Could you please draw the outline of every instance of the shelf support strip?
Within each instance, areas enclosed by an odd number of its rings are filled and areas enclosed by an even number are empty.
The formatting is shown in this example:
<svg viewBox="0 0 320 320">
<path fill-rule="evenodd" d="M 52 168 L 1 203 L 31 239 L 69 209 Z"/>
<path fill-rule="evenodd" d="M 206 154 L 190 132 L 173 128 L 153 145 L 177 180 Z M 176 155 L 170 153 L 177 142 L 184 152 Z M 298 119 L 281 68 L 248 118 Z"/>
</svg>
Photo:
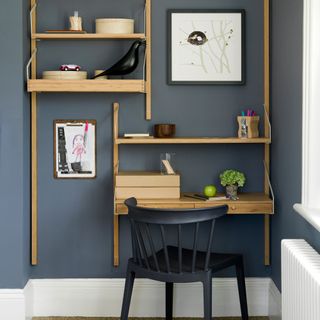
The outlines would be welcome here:
<svg viewBox="0 0 320 320">
<path fill-rule="evenodd" d="M 27 80 L 30 80 L 30 68 L 31 64 L 34 60 L 36 56 L 37 52 L 37 49 L 34 49 L 28 62 L 26 68 L 26 72 Z"/>
<path fill-rule="evenodd" d="M 269 137 L 271 141 L 272 139 L 272 129 L 270 119 L 269 112 L 267 110 L 266 104 L 263 104 L 264 111 L 266 119 L 268 123 L 269 131 Z"/>
<path fill-rule="evenodd" d="M 32 36 L 34 32 L 33 27 L 34 26 L 33 19 L 33 14 L 37 7 L 37 3 L 33 3 L 35 4 L 31 7 L 30 14 L 30 31 Z"/>
<path fill-rule="evenodd" d="M 273 210 L 272 214 L 276 213 L 275 212 L 275 200 L 274 191 L 272 186 L 270 177 L 268 168 L 267 167 L 266 163 L 267 162 L 263 161 L 266 175 L 270 190 L 272 200 L 273 204 Z"/>
</svg>

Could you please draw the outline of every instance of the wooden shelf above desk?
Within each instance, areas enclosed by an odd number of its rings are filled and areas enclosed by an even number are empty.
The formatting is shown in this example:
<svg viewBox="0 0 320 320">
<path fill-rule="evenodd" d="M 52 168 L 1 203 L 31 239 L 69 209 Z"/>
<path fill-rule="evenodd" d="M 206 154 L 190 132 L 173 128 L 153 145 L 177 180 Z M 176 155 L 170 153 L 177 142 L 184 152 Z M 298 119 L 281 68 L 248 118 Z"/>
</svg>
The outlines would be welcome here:
<svg viewBox="0 0 320 320">
<path fill-rule="evenodd" d="M 131 40 L 140 39 L 145 39 L 146 35 L 142 33 L 126 34 L 109 34 L 89 33 L 33 33 L 32 35 L 32 39 L 35 40 L 39 39 L 44 40 L 100 40 L 119 40 L 123 39 L 128 40 L 133 39 Z"/>
<path fill-rule="evenodd" d="M 119 145 L 124 144 L 135 144 L 133 145 L 140 144 L 271 144 L 271 138 L 261 138 L 243 139 L 235 137 L 219 138 L 221 137 L 180 137 L 178 138 L 119 138 L 115 139 L 115 143 Z"/>
<path fill-rule="evenodd" d="M 180 199 L 158 199 L 138 200 L 138 205 L 144 207 L 148 207 L 166 209 L 182 209 L 201 208 L 212 207 L 227 204 L 229 208 L 228 214 L 236 215 L 237 214 L 263 214 L 263 215 L 267 214 L 272 215 L 273 213 L 273 202 L 268 195 L 261 193 L 245 193 L 239 195 L 239 200 L 235 201 L 229 200 L 208 201 L 204 201 L 187 197 L 186 197 L 184 193 Z M 127 215 L 127 209 L 125 205 L 123 200 L 115 200 L 115 215 Z"/>
<path fill-rule="evenodd" d="M 32 79 L 28 81 L 28 92 L 106 92 L 138 93 L 145 93 L 145 80 L 138 80 L 134 79 L 130 80 L 60 80 Z"/>
</svg>

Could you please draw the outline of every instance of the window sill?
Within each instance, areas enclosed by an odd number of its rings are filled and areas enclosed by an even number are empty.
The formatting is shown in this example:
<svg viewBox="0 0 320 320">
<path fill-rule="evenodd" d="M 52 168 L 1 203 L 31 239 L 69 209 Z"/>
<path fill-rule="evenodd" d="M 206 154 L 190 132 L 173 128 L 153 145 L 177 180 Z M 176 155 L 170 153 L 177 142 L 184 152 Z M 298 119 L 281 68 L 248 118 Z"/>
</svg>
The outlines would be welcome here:
<svg viewBox="0 0 320 320">
<path fill-rule="evenodd" d="M 304 218 L 315 228 L 320 232 L 320 209 L 312 209 L 302 205 L 303 204 L 295 204 L 294 206 L 294 210 L 297 212 Z"/>
</svg>

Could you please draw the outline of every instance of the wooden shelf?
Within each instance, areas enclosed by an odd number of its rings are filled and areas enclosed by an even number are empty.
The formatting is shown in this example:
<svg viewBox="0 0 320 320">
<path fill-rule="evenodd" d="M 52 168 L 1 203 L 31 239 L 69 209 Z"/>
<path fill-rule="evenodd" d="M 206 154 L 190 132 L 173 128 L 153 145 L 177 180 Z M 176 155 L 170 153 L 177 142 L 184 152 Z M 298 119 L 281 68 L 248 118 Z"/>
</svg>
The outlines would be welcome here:
<svg viewBox="0 0 320 320">
<path fill-rule="evenodd" d="M 145 93 L 145 80 L 56 80 L 32 79 L 28 81 L 28 92 L 114 92 L 137 93 Z"/>
<path fill-rule="evenodd" d="M 186 197 L 184 193 L 180 199 L 158 199 L 138 200 L 138 205 L 144 207 L 160 208 L 167 209 L 171 208 L 178 209 L 199 208 L 212 207 L 227 204 L 229 208 L 228 214 L 234 215 L 239 214 L 264 214 L 273 215 L 273 202 L 268 195 L 261 193 L 244 193 L 239 195 L 239 200 L 235 201 L 230 200 L 216 201 L 204 201 L 187 197 Z M 115 204 L 115 215 L 127 215 L 127 209 L 125 205 L 123 200 L 116 199 Z"/>
<path fill-rule="evenodd" d="M 83 40 L 112 39 L 117 40 L 126 39 L 128 40 L 133 39 L 144 39 L 146 38 L 145 34 L 141 33 L 129 34 L 109 34 L 87 33 L 84 34 L 80 33 L 33 33 L 31 37 L 34 40 L 40 39 L 45 40 Z"/>
<path fill-rule="evenodd" d="M 242 139 L 235 137 L 220 138 L 218 137 L 180 137 L 178 138 L 119 138 L 115 139 L 115 143 L 119 145 L 122 144 L 135 144 L 133 145 L 140 144 L 271 144 L 271 138 L 262 138 Z"/>
</svg>

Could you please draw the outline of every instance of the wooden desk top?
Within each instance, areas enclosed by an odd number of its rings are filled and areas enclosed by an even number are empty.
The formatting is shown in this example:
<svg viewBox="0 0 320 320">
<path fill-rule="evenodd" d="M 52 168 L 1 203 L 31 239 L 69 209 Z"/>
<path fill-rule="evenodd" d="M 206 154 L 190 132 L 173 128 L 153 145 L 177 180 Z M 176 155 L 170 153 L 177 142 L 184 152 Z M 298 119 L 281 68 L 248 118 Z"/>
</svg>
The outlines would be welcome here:
<svg viewBox="0 0 320 320">
<path fill-rule="evenodd" d="M 181 199 L 148 199 L 138 200 L 138 205 L 144 207 L 161 208 L 166 209 L 172 208 L 176 209 L 191 208 L 199 208 L 212 207 L 227 204 L 229 208 L 228 214 L 273 214 L 273 203 L 272 199 L 268 196 L 262 193 L 244 193 L 239 195 L 239 200 L 234 201 L 230 200 L 204 201 L 187 197 L 183 193 Z M 123 215 L 127 214 L 127 209 L 124 204 L 124 200 L 116 199 L 115 204 L 116 202 L 115 215 Z"/>
</svg>

